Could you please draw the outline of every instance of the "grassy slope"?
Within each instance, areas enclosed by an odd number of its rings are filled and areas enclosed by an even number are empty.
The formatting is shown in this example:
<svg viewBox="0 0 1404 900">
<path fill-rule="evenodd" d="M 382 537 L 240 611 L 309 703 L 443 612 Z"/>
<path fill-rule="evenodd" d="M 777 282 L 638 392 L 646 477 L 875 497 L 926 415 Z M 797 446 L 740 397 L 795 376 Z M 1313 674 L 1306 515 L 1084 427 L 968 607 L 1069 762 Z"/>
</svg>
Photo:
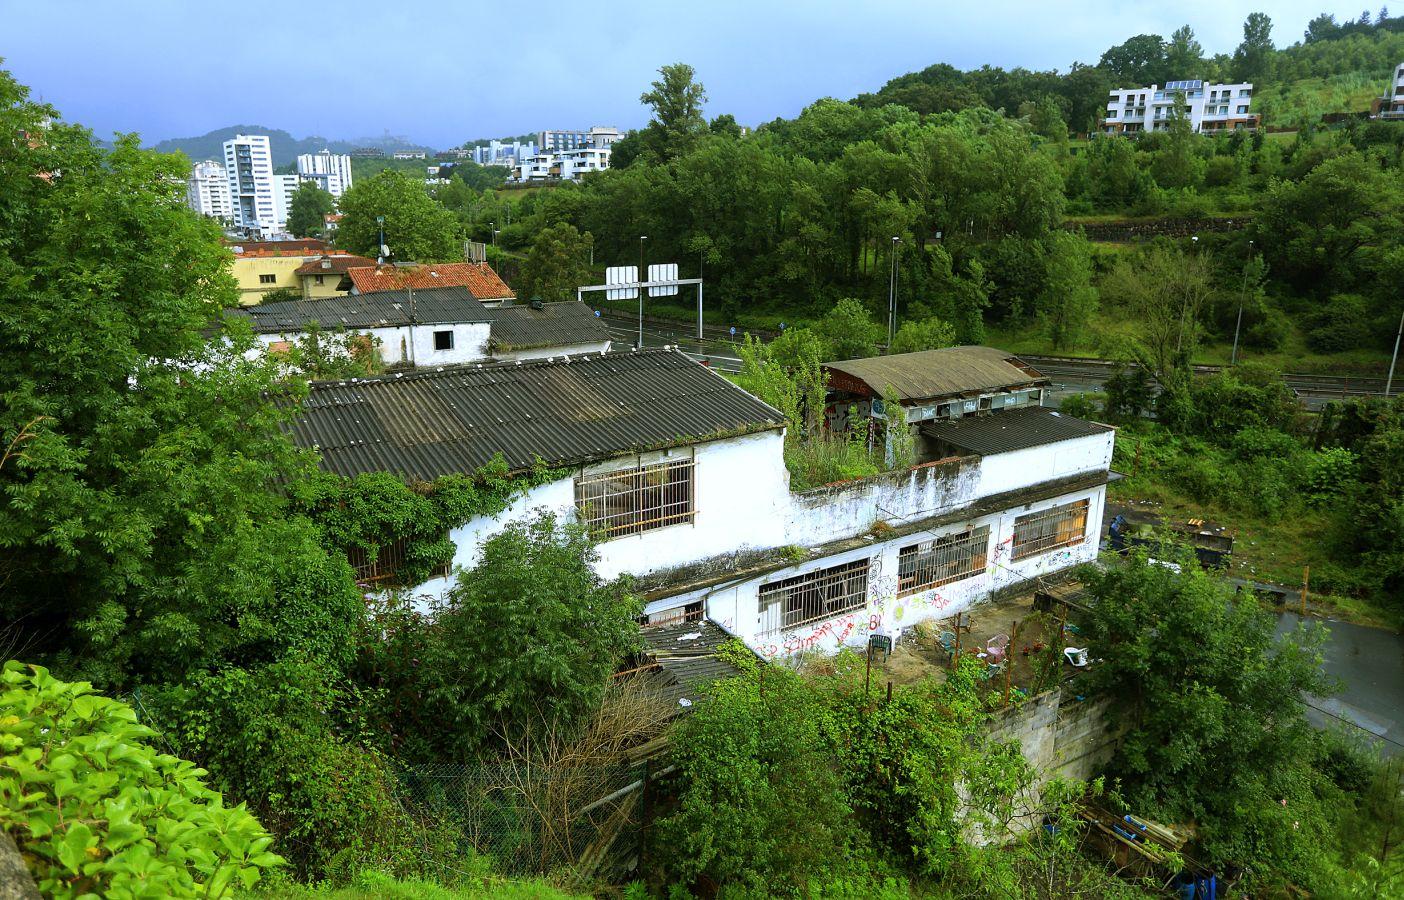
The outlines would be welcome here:
<svg viewBox="0 0 1404 900">
<path fill-rule="evenodd" d="M 1367 111 L 1372 99 L 1383 94 L 1387 85 L 1387 79 L 1365 71 L 1331 76 L 1308 78 L 1286 83 L 1266 83 L 1259 89 L 1253 99 L 1255 110 L 1263 116 L 1264 123 L 1271 126 L 1295 127 L 1304 121 L 1317 121 L 1326 113 Z"/>
<path fill-rule="evenodd" d="M 361 875 L 356 886 L 336 889 L 299 886 L 285 890 L 277 889 L 261 895 L 279 900 L 584 900 L 585 895 L 565 893 L 541 878 L 525 880 L 491 878 L 468 887 L 447 887 L 435 882 L 419 879 L 392 879 L 372 872 Z"/>
</svg>

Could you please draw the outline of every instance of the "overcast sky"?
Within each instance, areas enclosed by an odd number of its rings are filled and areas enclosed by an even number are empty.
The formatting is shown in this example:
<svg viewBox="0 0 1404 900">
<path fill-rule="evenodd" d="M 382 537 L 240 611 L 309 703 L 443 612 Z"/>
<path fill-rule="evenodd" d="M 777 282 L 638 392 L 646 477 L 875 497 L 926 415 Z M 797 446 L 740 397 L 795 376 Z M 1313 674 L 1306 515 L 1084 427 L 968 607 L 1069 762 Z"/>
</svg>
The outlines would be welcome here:
<svg viewBox="0 0 1404 900">
<path fill-rule="evenodd" d="M 693 64 L 709 93 L 708 116 L 730 111 L 744 125 L 792 116 L 820 96 L 848 99 L 897 75 L 942 61 L 965 69 L 985 65 L 1066 70 L 1073 61 L 1095 62 L 1105 48 L 1140 32 L 1163 34 L 1189 22 L 1208 53 L 1231 52 L 1241 38 L 1242 21 L 1254 8 L 1269 11 L 1279 47 L 1299 40 L 1309 18 L 1325 9 L 1351 19 L 1361 10 L 1326 6 L 1330 0 L 1220 0 L 1059 2 L 1055 0 L 865 0 L 859 3 L 822 0 L 530 0 L 336 0 L 315 4 L 201 3 L 149 0 L 0 0 L 0 55 L 14 75 L 71 121 L 82 122 L 104 138 L 114 131 L 139 131 L 147 141 L 195 135 L 233 124 L 257 124 L 293 133 L 347 139 L 391 133 L 443 149 L 469 139 L 598 124 L 637 127 L 648 120 L 638 98 L 661 65 L 681 61 Z"/>
</svg>

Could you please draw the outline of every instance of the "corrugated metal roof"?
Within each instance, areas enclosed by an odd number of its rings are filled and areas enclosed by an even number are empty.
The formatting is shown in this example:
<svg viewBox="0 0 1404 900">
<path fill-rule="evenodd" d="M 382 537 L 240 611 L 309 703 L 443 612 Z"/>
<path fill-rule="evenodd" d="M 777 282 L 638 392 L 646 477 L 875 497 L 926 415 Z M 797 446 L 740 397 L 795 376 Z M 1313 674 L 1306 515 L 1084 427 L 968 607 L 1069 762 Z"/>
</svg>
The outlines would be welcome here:
<svg viewBox="0 0 1404 900">
<path fill-rule="evenodd" d="M 325 329 L 346 328 L 350 329 L 387 327 L 410 324 L 410 291 L 380 291 L 371 293 L 303 300 L 279 301 L 233 310 L 230 314 L 250 319 L 257 333 L 280 333 L 305 329 L 314 320 Z M 414 320 L 421 324 L 442 324 L 491 321 L 491 313 L 465 286 L 413 290 Z"/>
<path fill-rule="evenodd" d="M 607 342 L 610 334 L 602 322 L 586 304 L 576 301 L 545 304 L 540 311 L 530 306 L 505 306 L 492 310 L 491 346 L 494 351 L 501 351 L 576 344 Z"/>
<path fill-rule="evenodd" d="M 1028 448 L 1113 431 L 1110 426 L 1079 419 L 1045 407 L 1028 407 L 979 416 L 923 423 L 921 430 L 923 434 L 977 454 L 986 455 Z"/>
<path fill-rule="evenodd" d="M 677 350 L 660 349 L 576 357 L 566 360 L 487 364 L 361 380 L 315 383 L 290 429 L 295 444 L 320 450 L 322 469 L 346 476 L 378 471 L 392 472 L 410 481 L 429 481 L 448 474 L 475 472 L 500 452 L 512 470 L 528 469 L 539 458 L 549 465 L 574 465 L 637 451 L 684 445 L 723 435 L 761 431 L 783 426 L 781 414 Z"/>
<path fill-rule="evenodd" d="M 648 655 L 658 663 L 662 672 L 658 685 L 663 696 L 675 703 L 685 699 L 690 705 L 702 698 L 706 686 L 714 681 L 739 675 L 741 671 L 731 663 L 720 659 L 716 654 L 720 647 L 732 639 L 731 635 L 715 623 L 704 618 L 665 625 L 645 627 L 641 632 Z"/>
<path fill-rule="evenodd" d="M 826 368 L 866 384 L 872 394 L 883 395 L 895 390 L 898 400 L 920 401 L 972 392 L 997 390 L 1047 381 L 1040 373 L 1023 365 L 1011 354 L 996 348 L 977 346 L 962 346 L 934 350 L 825 363 Z"/>
</svg>

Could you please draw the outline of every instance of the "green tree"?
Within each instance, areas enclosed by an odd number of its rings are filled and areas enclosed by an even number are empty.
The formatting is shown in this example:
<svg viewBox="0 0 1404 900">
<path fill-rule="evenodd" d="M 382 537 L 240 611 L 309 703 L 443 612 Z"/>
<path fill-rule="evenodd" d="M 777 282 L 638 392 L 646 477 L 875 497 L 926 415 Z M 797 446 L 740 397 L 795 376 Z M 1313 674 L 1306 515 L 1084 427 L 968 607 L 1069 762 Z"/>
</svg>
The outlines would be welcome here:
<svg viewBox="0 0 1404 900">
<path fill-rule="evenodd" d="M 695 73 L 691 65 L 676 63 L 659 68 L 660 79 L 651 83 L 651 89 L 641 94 L 640 101 L 653 108 L 653 117 L 643 133 L 644 143 L 660 160 L 671 160 L 690 150 L 699 135 L 707 131 L 707 124 L 702 111 L 707 98 L 704 86 L 694 80 Z"/>
<path fill-rule="evenodd" d="M 890 352 L 895 353 L 904 353 L 944 348 L 955 345 L 955 330 L 952 325 L 933 315 L 920 320 L 903 322 L 896 332 Z"/>
<path fill-rule="evenodd" d="M 396 738 L 401 756 L 416 759 L 462 759 L 540 726 L 568 732 L 596 707 L 609 678 L 623 657 L 637 648 L 640 603 L 625 580 L 605 581 L 594 570 L 598 555 L 586 530 L 544 514 L 525 522 L 513 522 L 483 543 L 476 567 L 463 571 L 431 622 L 410 613 L 390 628 L 384 645 L 372 648 L 375 679 L 392 707 L 414 709 L 400 723 Z"/>
<path fill-rule="evenodd" d="M 1036 307 L 1055 349 L 1062 349 L 1074 345 L 1098 309 L 1099 295 L 1092 283 L 1092 247 L 1085 238 L 1065 231 L 1051 236 L 1046 268 L 1045 288 L 1038 298 Z"/>
<path fill-rule="evenodd" d="M 1313 883 L 1328 824 L 1313 796 L 1315 731 L 1305 718 L 1303 696 L 1330 692 L 1321 667 L 1322 629 L 1313 628 L 1278 637 L 1273 615 L 1259 608 L 1249 594 L 1232 595 L 1225 584 L 1200 571 L 1189 556 L 1179 573 L 1135 555 L 1126 565 L 1088 572 L 1087 587 L 1093 602 L 1085 633 L 1092 653 L 1102 661 L 1089 672 L 1089 689 L 1112 700 L 1117 719 L 1128 729 L 1109 770 L 1121 778 L 1129 806 L 1162 821 L 1196 821 L 1204 861 L 1218 865 L 1230 863 L 1277 871 L 1300 883 Z"/>
<path fill-rule="evenodd" d="M 1130 38 L 1121 44 L 1108 49 L 1100 58 L 1099 67 L 1109 72 L 1120 87 L 1147 86 L 1152 83 L 1163 83 L 1166 47 L 1164 39 L 1160 35 L 1142 34 Z"/>
<path fill-rule="evenodd" d="M 1233 58 L 1235 78 L 1240 81 L 1251 81 L 1265 78 L 1270 75 L 1275 49 L 1271 38 L 1272 24 L 1270 17 L 1266 13 L 1255 12 L 1248 15 L 1243 25 L 1243 40 L 1235 51 Z"/>
<path fill-rule="evenodd" d="M 453 214 L 431 197 L 422 179 L 402 172 L 385 170 L 366 180 L 358 180 L 340 199 L 341 218 L 337 231 L 338 242 L 353 252 L 375 257 L 379 254 L 380 217 L 384 218 L 383 228 L 386 242 L 395 260 L 420 262 L 462 260 L 459 226 Z"/>
<path fill-rule="evenodd" d="M 1200 70 L 1203 60 L 1203 49 L 1200 43 L 1196 40 L 1193 29 L 1188 25 L 1183 25 L 1172 33 L 1171 37 L 1165 48 L 1165 73 L 1169 79 L 1182 79 L 1202 76 Z"/>
<path fill-rule="evenodd" d="M 1122 260 L 1107 277 L 1101 288 L 1101 297 L 1129 310 L 1140 324 L 1142 344 L 1146 347 L 1156 375 L 1162 377 L 1192 357 L 1201 333 L 1200 313 L 1212 291 L 1211 267 L 1205 256 L 1163 247 L 1156 247 L 1146 251 L 1137 261 Z"/>
<path fill-rule="evenodd" d="M 0 247 L 0 279 L 10 286 L 0 314 L 0 444 L 9 447 L 23 433 L 22 450 L 0 467 L 0 582 L 0 620 L 16 623 L 32 654 L 108 686 L 124 687 L 235 657 L 261 660 L 296 647 L 330 661 L 346 662 L 361 608 L 346 562 L 326 556 L 306 521 L 284 515 L 281 486 L 307 472 L 309 463 L 280 430 L 292 409 L 279 409 L 269 397 L 298 398 L 299 384 L 280 385 L 276 360 L 243 358 L 252 334 L 222 332 L 223 310 L 238 300 L 218 231 L 181 203 L 182 158 L 142 151 L 135 137 L 124 137 L 104 151 L 85 130 L 61 121 L 56 111 L 27 102 L 25 90 L 0 71 L 0 132 L 33 134 L 33 139 L 0 141 L 0 216 L 11 229 Z"/>
<path fill-rule="evenodd" d="M 331 194 L 310 181 L 305 181 L 300 184 L 291 199 L 286 224 L 289 231 L 297 237 L 316 237 L 322 235 L 326 216 L 335 210 L 335 201 Z"/>
<path fill-rule="evenodd" d="M 883 327 L 875 321 L 861 299 L 847 298 L 840 301 L 814 325 L 814 331 L 828 344 L 829 360 L 843 360 L 868 357 L 877 355 L 877 347 L 884 337 Z"/>
<path fill-rule="evenodd" d="M 527 257 L 521 265 L 518 289 L 519 296 L 554 301 L 575 300 L 577 288 L 590 282 L 591 272 L 589 262 L 593 236 L 588 232 L 581 234 L 574 225 L 564 223 L 544 228 L 536 234 Z"/>
</svg>

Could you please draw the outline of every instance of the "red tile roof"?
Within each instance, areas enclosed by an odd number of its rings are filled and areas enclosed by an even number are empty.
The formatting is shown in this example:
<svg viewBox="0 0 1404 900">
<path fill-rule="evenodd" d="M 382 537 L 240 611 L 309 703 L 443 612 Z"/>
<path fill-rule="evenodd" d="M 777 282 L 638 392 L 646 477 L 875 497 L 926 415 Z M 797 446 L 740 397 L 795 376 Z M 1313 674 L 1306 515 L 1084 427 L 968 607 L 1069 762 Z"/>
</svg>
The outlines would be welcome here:
<svg viewBox="0 0 1404 900">
<path fill-rule="evenodd" d="M 366 257 L 342 254 L 326 255 L 308 261 L 294 271 L 296 275 L 346 274 L 350 268 L 375 267 L 375 260 Z M 324 261 L 330 264 L 323 266 Z"/>
<path fill-rule="evenodd" d="M 294 240 L 250 241 L 226 241 L 236 252 L 245 255 L 275 255 L 301 253 L 308 254 L 325 252 L 328 248 L 327 242 L 320 239 L 298 239 Z"/>
<path fill-rule="evenodd" d="M 487 300 L 512 298 L 516 295 L 487 263 L 466 263 L 424 264 L 408 267 L 398 267 L 390 265 L 350 268 L 347 272 L 358 292 L 362 293 L 409 288 L 421 289 L 439 287 L 466 286 L 477 300 Z"/>
</svg>

